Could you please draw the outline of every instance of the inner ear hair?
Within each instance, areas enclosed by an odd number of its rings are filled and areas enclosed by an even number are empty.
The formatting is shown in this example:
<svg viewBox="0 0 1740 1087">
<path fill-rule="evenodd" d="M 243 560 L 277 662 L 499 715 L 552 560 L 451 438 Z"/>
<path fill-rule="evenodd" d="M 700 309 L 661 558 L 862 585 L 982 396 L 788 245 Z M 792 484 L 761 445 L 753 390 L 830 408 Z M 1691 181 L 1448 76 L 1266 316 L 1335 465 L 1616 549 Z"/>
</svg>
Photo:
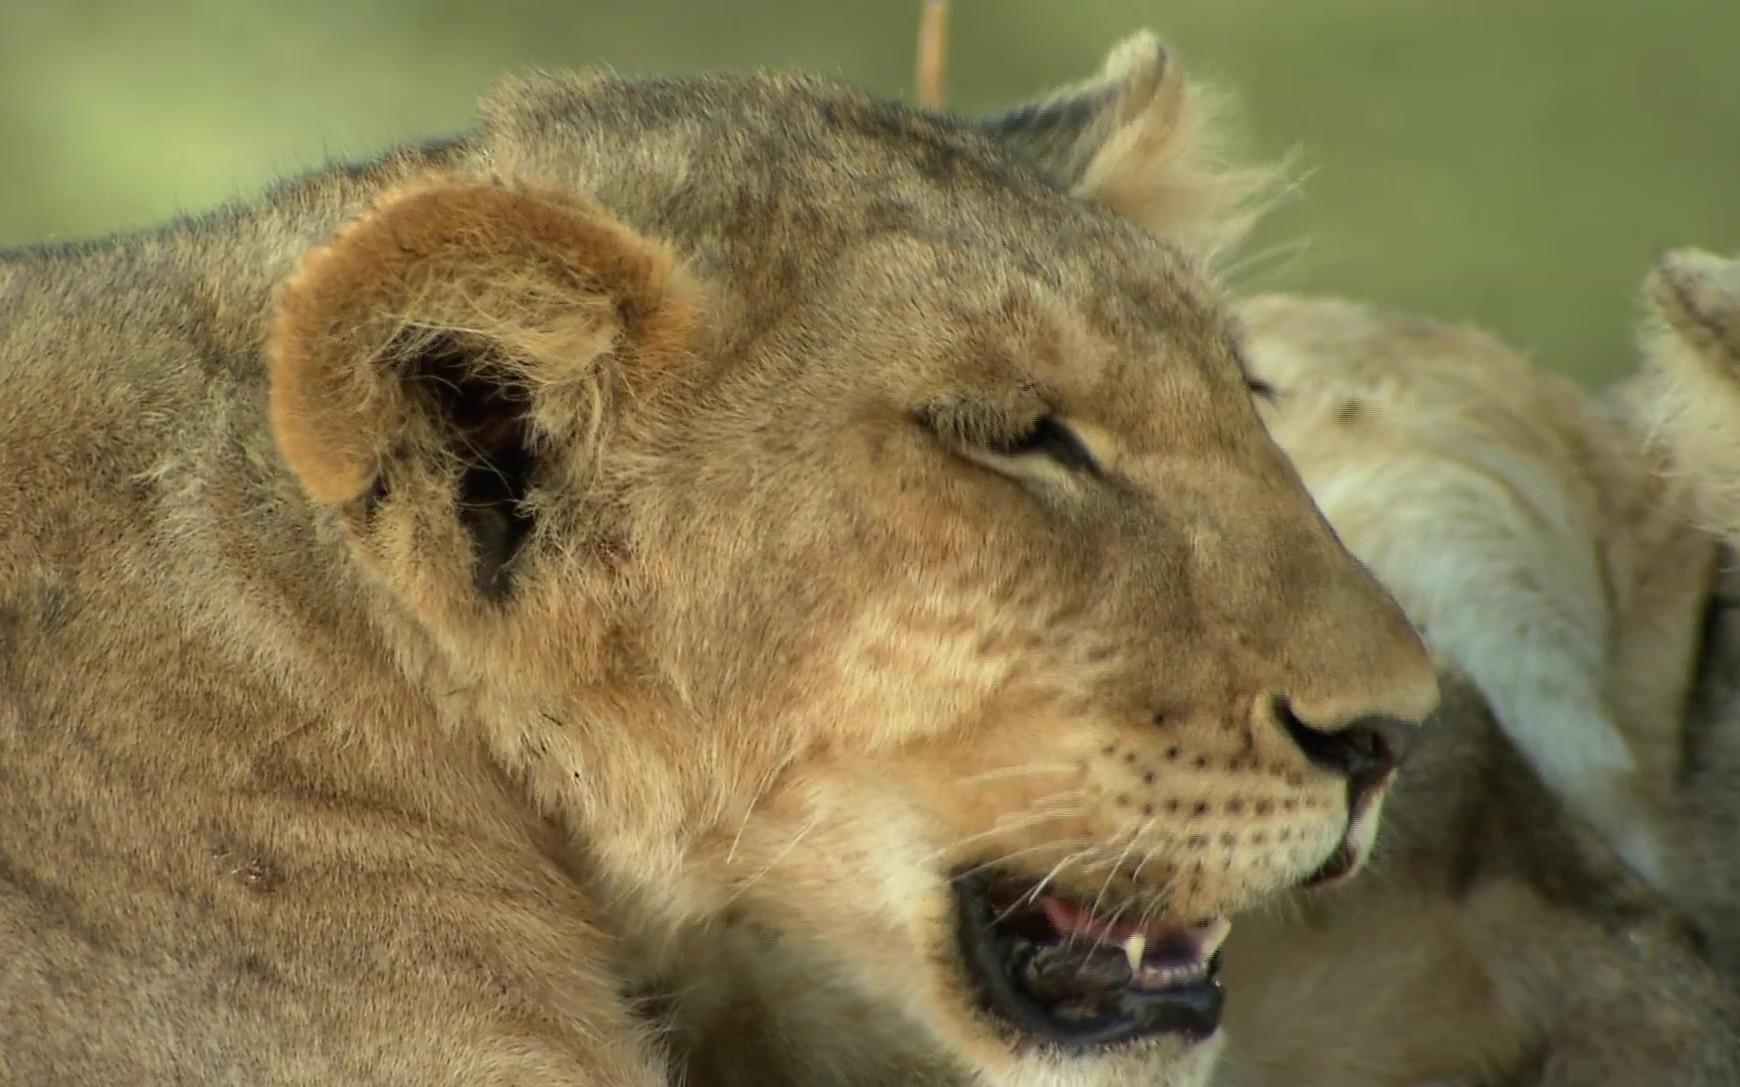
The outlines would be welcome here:
<svg viewBox="0 0 1740 1087">
<path fill-rule="evenodd" d="M 414 494 L 446 504 L 453 535 L 423 531 L 362 541 L 370 549 L 395 539 L 397 573 L 407 578 L 468 576 L 482 597 L 499 600 L 509 593 L 533 532 L 537 488 L 573 496 L 592 484 L 626 390 L 644 405 L 675 381 L 698 321 L 698 295 L 669 246 L 641 235 L 584 195 L 535 183 L 431 178 L 393 192 L 308 254 L 280 289 L 268 343 L 273 431 L 285 463 L 311 501 L 346 513 L 346 524 L 361 533 L 380 517 L 437 515 L 433 509 L 397 508 Z"/>
<path fill-rule="evenodd" d="M 531 395 L 527 389 L 509 378 L 511 371 L 492 360 L 488 343 L 468 342 L 462 334 L 444 332 L 419 339 L 395 354 L 402 360 L 405 387 L 439 431 L 439 443 L 458 461 L 455 479 L 458 518 L 471 541 L 474 555 L 473 578 L 477 590 L 490 599 L 502 600 L 511 588 L 511 564 L 524 547 L 535 522 L 524 504 L 534 482 L 536 463 L 530 425 Z"/>
</svg>

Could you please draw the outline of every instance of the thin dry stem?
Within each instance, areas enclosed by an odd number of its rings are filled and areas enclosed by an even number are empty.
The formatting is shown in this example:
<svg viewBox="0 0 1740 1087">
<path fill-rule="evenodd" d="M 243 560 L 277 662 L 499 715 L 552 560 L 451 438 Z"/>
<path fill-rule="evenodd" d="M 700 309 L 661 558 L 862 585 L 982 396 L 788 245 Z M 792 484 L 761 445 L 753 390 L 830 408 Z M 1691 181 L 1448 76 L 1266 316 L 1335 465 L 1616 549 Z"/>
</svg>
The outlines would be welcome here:
<svg viewBox="0 0 1740 1087">
<path fill-rule="evenodd" d="M 940 109 L 944 104 L 949 0 L 925 0 L 918 32 L 916 76 L 916 99 L 921 106 L 931 109 Z"/>
</svg>

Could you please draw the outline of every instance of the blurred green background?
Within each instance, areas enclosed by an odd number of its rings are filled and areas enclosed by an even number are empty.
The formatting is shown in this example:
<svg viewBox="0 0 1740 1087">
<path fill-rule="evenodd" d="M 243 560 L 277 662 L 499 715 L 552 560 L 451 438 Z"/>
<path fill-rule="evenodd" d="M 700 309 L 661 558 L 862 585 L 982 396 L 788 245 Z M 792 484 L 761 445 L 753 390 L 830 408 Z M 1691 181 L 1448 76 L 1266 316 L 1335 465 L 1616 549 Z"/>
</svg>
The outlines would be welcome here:
<svg viewBox="0 0 1740 1087">
<path fill-rule="evenodd" d="M 1252 152 L 1272 156 L 1297 148 L 1309 176 L 1299 194 L 1267 223 L 1236 272 L 1239 287 L 1328 290 L 1487 324 L 1550 365 L 1595 384 L 1629 368 L 1639 278 L 1659 248 L 1684 244 L 1740 250 L 1740 1 L 1722 0 L 954 0 L 950 105 L 984 111 L 1091 72 L 1114 40 L 1142 25 L 1160 30 L 1190 67 L 1238 94 Z M 234 0 L 158 0 L 148 3 L 0 0 L 0 171 L 0 244 L 101 234 L 253 192 L 271 177 L 464 125 L 477 93 L 502 69 L 603 64 L 628 72 L 795 66 L 827 71 L 887 94 L 909 93 L 919 0 L 633 0 L 526 0 L 249 4 Z"/>
</svg>

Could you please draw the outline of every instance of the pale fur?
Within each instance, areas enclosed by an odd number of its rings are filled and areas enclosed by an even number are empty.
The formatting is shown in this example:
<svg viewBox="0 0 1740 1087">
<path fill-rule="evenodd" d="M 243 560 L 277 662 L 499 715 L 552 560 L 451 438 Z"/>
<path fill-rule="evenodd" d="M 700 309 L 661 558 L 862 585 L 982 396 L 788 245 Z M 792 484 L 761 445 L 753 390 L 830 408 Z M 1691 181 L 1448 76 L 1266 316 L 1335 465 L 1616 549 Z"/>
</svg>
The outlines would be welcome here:
<svg viewBox="0 0 1740 1087">
<path fill-rule="evenodd" d="M 494 91 L 474 132 L 282 185 L 263 200 L 135 237 L 0 257 L 0 1069 L 4 1083 L 246 1082 L 664 1086 L 685 1060 L 726 1062 L 689 1006 L 698 948 L 731 932 L 757 933 L 938 1062 L 998 1087 L 1201 1083 L 1217 1047 L 1166 1041 L 1082 1059 L 1022 1046 L 983 1013 L 954 951 L 950 875 L 990 862 L 1121 913 L 1226 914 L 1265 901 L 1319 869 L 1344 837 L 1369 844 L 1382 793 L 1354 814 L 1342 774 L 1312 763 L 1276 717 L 1277 698 L 1324 733 L 1377 714 L 1418 721 L 1437 699 L 1429 658 L 1396 605 L 1334 539 L 1251 408 L 1229 320 L 1193 256 L 1081 198 L 1131 193 L 1147 227 L 1190 242 L 1217 235 L 1167 192 L 1166 171 L 1197 158 L 1145 133 L 1183 133 L 1152 41 L 1123 51 L 1086 100 L 981 125 L 909 111 L 813 78 L 775 75 L 638 83 L 601 76 L 512 79 Z M 995 452 L 1046 413 L 1077 424 L 1102 477 Z M 1083 158 L 1086 181 L 1022 135 L 1036 120 Z"/>
<path fill-rule="evenodd" d="M 1483 332 L 1340 300 L 1268 297 L 1243 304 L 1252 368 L 1277 391 L 1264 417 L 1343 540 L 1389 587 L 1445 662 L 1466 672 L 1486 694 L 1498 719 L 1551 788 L 1605 835 L 1640 874 L 1660 887 L 1669 876 L 1660 809 L 1677 773 L 1687 674 L 1714 558 L 1710 541 L 1690 524 L 1685 490 L 1664 479 L 1627 426 L 1556 375 L 1548 374 Z"/>
</svg>

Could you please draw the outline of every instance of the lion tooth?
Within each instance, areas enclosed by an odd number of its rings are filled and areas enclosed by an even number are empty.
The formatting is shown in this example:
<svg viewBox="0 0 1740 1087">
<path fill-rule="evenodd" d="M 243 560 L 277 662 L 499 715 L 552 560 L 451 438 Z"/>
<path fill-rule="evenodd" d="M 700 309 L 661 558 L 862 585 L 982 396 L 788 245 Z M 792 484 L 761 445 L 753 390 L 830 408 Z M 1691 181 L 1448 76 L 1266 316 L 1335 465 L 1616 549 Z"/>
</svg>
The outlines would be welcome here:
<svg viewBox="0 0 1740 1087">
<path fill-rule="evenodd" d="M 1138 933 L 1130 936 L 1123 942 L 1123 949 L 1133 975 L 1140 973 L 1147 940 L 1144 935 Z"/>
</svg>

